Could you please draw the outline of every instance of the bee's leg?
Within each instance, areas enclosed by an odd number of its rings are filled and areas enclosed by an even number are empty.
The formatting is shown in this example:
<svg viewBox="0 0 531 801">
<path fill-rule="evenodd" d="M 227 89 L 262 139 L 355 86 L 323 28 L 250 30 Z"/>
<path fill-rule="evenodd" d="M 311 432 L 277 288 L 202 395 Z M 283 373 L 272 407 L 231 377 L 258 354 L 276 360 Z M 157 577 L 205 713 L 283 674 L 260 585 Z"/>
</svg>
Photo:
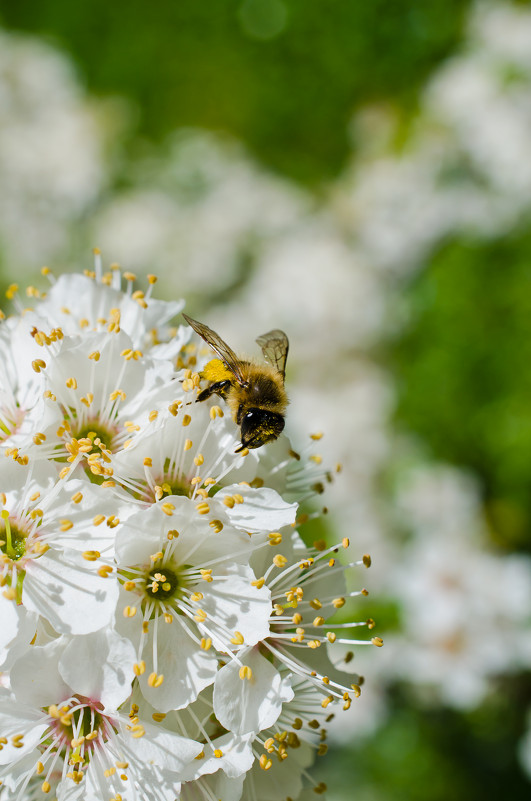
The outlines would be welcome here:
<svg viewBox="0 0 531 801">
<path fill-rule="evenodd" d="M 213 383 L 199 393 L 196 400 L 199 402 L 203 401 L 209 398 L 212 394 L 216 394 L 225 400 L 229 389 L 231 386 L 231 380 L 225 380 Z"/>
</svg>

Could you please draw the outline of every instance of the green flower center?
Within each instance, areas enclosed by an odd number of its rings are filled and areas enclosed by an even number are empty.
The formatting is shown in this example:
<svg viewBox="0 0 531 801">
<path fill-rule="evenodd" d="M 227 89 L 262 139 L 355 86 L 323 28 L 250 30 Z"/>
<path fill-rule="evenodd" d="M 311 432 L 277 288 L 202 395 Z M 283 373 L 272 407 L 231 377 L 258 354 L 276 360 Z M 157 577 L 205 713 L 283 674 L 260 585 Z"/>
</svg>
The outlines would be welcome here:
<svg viewBox="0 0 531 801">
<path fill-rule="evenodd" d="M 179 575 L 175 570 L 166 566 L 160 568 L 150 572 L 149 576 L 146 578 L 145 591 L 147 597 L 153 599 L 164 601 L 171 599 L 175 594 L 180 585 Z"/>
<path fill-rule="evenodd" d="M 5 510 L 1 513 L 0 534 L 0 549 L 7 557 L 13 561 L 17 561 L 23 557 L 26 552 L 26 541 L 27 533 L 12 524 Z"/>
<path fill-rule="evenodd" d="M 78 440 L 83 438 L 90 439 L 94 444 L 93 451 L 100 451 L 99 444 L 108 450 L 112 450 L 112 441 L 115 433 L 107 427 L 102 425 L 98 422 L 88 423 L 79 429 L 79 431 L 74 434 Z"/>
</svg>

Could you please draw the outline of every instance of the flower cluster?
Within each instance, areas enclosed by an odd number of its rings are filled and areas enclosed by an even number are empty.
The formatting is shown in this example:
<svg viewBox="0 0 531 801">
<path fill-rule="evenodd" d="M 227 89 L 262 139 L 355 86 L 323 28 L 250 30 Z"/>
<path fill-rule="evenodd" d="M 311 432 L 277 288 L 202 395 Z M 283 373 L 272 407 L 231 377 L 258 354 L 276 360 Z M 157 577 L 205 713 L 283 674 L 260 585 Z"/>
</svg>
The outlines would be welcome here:
<svg viewBox="0 0 531 801">
<path fill-rule="evenodd" d="M 306 774 L 315 756 L 326 753 L 326 723 L 337 708 L 347 710 L 360 691 L 361 679 L 350 672 L 352 652 L 337 645 L 381 644 L 380 638 L 351 639 L 352 628 L 374 624 L 348 621 L 349 598 L 368 593 L 346 583 L 351 567 L 369 567 L 369 556 L 349 563 L 347 539 L 330 547 L 322 540 L 307 546 L 298 530 L 310 516 L 299 505 L 322 492 L 327 476 L 314 449 L 318 435 L 311 437 L 307 448 L 296 454 L 285 436 L 258 450 L 236 452 L 240 433 L 221 402 L 195 403 L 207 354 L 193 341 L 190 328 L 169 326 L 183 304 L 152 299 L 153 276 L 146 292 L 133 289 L 134 276 L 114 268 L 104 274 L 98 252 L 94 272 L 55 278 L 44 268 L 51 284 L 47 295 L 29 287 L 34 307 L 24 309 L 15 285 L 7 290 L 17 312 L 1 321 L 0 435 L 4 459 L 0 461 L 0 671 L 0 800 L 55 798 L 59 801 L 176 801 L 277 801 L 297 798 L 310 787 L 322 794 L 326 789 Z"/>
</svg>

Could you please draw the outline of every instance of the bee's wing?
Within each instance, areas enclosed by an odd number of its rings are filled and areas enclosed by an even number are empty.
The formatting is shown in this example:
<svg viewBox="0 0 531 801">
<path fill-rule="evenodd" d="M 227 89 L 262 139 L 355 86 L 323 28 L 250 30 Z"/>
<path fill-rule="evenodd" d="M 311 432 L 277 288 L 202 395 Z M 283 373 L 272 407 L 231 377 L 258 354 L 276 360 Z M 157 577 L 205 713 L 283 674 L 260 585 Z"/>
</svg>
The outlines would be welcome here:
<svg viewBox="0 0 531 801">
<path fill-rule="evenodd" d="M 276 329 L 260 336 L 256 340 L 257 344 L 261 347 L 265 360 L 277 369 L 284 380 L 285 376 L 285 369 L 289 347 L 288 339 L 285 333 L 278 329 Z"/>
<path fill-rule="evenodd" d="M 234 375 L 239 384 L 243 386 L 248 386 L 243 374 L 241 368 L 241 361 L 227 344 L 221 338 L 218 334 L 207 326 L 195 320 L 183 313 L 183 316 L 187 322 L 202 339 L 210 346 L 223 362 L 226 366 Z"/>
</svg>

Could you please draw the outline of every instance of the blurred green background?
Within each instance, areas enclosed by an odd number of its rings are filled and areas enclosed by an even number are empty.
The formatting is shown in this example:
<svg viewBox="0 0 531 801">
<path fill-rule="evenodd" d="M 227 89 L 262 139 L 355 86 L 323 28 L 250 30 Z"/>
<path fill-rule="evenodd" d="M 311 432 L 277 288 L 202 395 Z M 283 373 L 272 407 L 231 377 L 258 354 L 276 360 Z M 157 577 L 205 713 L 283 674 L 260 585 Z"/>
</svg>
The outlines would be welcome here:
<svg viewBox="0 0 531 801">
<path fill-rule="evenodd" d="M 153 186 L 200 203 L 209 180 L 209 152 L 196 154 L 192 174 L 187 174 L 186 148 L 176 167 L 171 151 L 181 132 L 208 131 L 229 147 L 227 172 L 231 173 L 232 143 L 257 173 L 303 202 L 295 216 L 314 231 L 332 216 L 337 239 L 365 255 L 367 275 L 385 289 L 382 315 L 367 337 L 345 338 L 332 375 L 340 382 L 343 370 L 375 369 L 393 386 L 385 434 L 387 450 L 371 476 L 371 489 L 389 525 L 371 551 L 376 559 L 386 535 L 391 540 L 382 563 L 390 571 L 415 539 L 396 502 L 397 487 L 412 460 L 421 465 L 445 464 L 476 481 L 483 539 L 470 545 L 501 560 L 529 555 L 531 507 L 531 226 L 531 190 L 524 181 L 519 193 L 492 180 L 495 203 L 483 213 L 487 222 L 458 227 L 470 206 L 468 194 L 449 225 L 436 228 L 443 215 L 435 206 L 433 231 L 413 255 L 408 268 L 394 269 L 391 255 L 376 259 L 383 236 L 366 244 L 374 208 L 378 214 L 397 187 L 424 206 L 424 196 L 409 173 L 399 176 L 376 207 L 375 192 L 361 188 L 394 163 L 443 164 L 433 181 L 445 191 L 448 183 L 490 194 L 489 156 L 479 167 L 460 139 L 454 149 L 426 87 L 452 57 L 466 50 L 472 4 L 466 0 L 214 0 L 159 0 L 155 3 L 47 0 L 4 1 L 0 14 L 5 36 L 30 35 L 74 65 L 75 100 L 94 109 L 105 133 L 100 156 L 106 170 L 69 218 L 67 211 L 53 223 L 68 229 L 67 241 L 43 245 L 43 259 L 55 256 L 59 269 L 84 256 L 101 218 L 131 191 L 153 202 Z M 374 723 L 340 736 L 314 775 L 327 780 L 329 801 L 442 801 L 448 799 L 529 798 L 530 786 L 519 757 L 531 699 L 531 679 L 523 657 L 489 671 L 489 687 L 459 710 L 437 693 L 425 692 L 394 669 L 375 668 L 381 652 L 373 652 L 366 664 L 367 680 L 379 685 L 379 712 Z M 264 253 L 278 234 L 251 221 L 231 255 L 231 271 L 216 284 L 210 272 L 202 294 L 199 281 L 185 286 L 198 313 L 209 308 L 229 325 L 234 311 L 227 301 L 255 288 Z M 514 63 L 498 43 L 476 62 L 495 66 L 501 97 L 525 107 L 531 96 L 531 83 L 523 52 L 531 43 L 516 46 Z M 407 611 L 395 586 L 387 590 L 385 576 L 363 613 L 377 618 L 381 636 L 407 631 Z M 12 209 L 11 187 L 29 186 L 18 207 L 22 214 L 29 197 L 45 229 L 55 201 L 11 162 L 10 182 L 3 181 L 4 205 Z M 19 254 L 5 230 L 0 236 L 0 263 L 4 287 L 12 280 L 14 260 L 29 276 L 41 266 L 33 254 Z M 293 379 L 302 396 L 312 354 L 294 358 Z M 0 129 L 7 129 L 9 115 L 32 116 L 23 105 L 5 104 L 0 93 Z M 298 337 L 319 336 L 320 317 L 301 320 Z M 487 640 L 506 624 L 495 612 L 483 635 Z M 526 14 L 531 4 L 498 3 L 496 7 Z M 413 213 L 420 232 L 429 228 L 420 208 Z M 58 100 L 48 88 L 38 101 L 53 106 Z M 518 207 L 495 205 L 504 192 Z M 177 287 L 160 267 L 162 288 Z M 519 27 L 507 26 L 507 49 Z M 471 59 L 489 37 L 469 47 Z M 435 149 L 420 159 L 423 141 Z M 341 418 L 347 420 L 351 410 L 346 397 Z M 15 82 L 4 63 L 5 86 Z M 357 316 L 357 298 L 352 296 L 351 315 Z M 513 141 L 504 134 L 500 137 L 510 151 Z M 397 219 L 404 205 L 398 192 Z M 504 153 L 498 148 L 502 173 Z"/>
</svg>

